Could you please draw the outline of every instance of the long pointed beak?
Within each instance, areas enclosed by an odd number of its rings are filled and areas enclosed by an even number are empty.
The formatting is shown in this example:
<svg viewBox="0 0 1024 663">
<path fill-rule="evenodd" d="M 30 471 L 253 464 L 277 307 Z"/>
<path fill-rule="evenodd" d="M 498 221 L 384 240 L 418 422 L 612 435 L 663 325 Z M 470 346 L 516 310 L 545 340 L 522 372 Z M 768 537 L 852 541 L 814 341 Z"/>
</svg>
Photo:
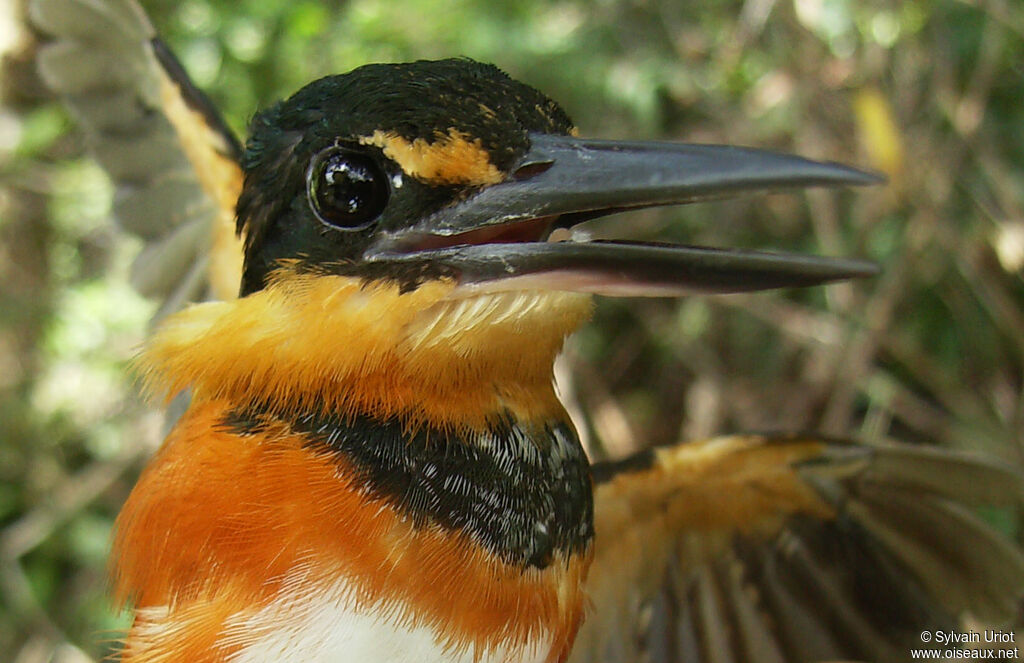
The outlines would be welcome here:
<svg viewBox="0 0 1024 663">
<path fill-rule="evenodd" d="M 553 227 L 567 227 L 588 219 L 629 209 L 685 203 L 735 195 L 743 192 L 815 186 L 841 186 L 875 184 L 884 181 L 883 177 L 845 166 L 760 150 L 727 146 L 590 140 L 558 135 L 532 134 L 531 147 L 509 179 L 485 189 L 420 221 L 414 227 L 377 238 L 366 259 L 403 262 L 410 267 L 425 260 L 457 275 L 462 286 L 486 290 L 536 288 L 581 291 L 623 296 L 671 296 L 694 292 L 731 292 L 811 285 L 874 274 L 878 268 L 862 261 L 619 241 L 551 243 L 543 241 Z"/>
</svg>

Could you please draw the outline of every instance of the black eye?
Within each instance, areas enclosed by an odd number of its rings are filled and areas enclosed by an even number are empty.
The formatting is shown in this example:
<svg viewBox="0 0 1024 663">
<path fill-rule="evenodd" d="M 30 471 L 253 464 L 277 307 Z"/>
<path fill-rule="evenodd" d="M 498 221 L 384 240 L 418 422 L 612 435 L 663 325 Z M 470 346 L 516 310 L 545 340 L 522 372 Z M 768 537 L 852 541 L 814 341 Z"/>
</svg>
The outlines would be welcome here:
<svg viewBox="0 0 1024 663">
<path fill-rule="evenodd" d="M 382 212 L 388 201 L 390 190 L 386 174 L 369 156 L 354 149 L 335 146 L 318 153 L 311 162 L 307 175 L 307 194 L 310 205 L 322 223 L 341 230 L 360 230 L 369 226 Z"/>
</svg>

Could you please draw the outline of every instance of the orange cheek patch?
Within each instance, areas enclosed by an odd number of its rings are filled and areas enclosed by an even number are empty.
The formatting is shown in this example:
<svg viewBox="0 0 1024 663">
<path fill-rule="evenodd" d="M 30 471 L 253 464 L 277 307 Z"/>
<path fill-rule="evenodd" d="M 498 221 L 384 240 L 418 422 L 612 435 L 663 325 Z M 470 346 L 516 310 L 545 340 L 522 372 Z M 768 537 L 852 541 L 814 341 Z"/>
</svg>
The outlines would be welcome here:
<svg viewBox="0 0 1024 663">
<path fill-rule="evenodd" d="M 466 134 L 453 128 L 446 134 L 438 134 L 433 142 L 420 138 L 410 141 L 394 133 L 378 130 L 369 136 L 360 138 L 359 143 L 381 148 L 386 156 L 398 164 L 406 174 L 432 184 L 449 185 L 470 185 L 477 186 L 495 184 L 504 180 L 505 176 L 490 160 L 490 155 L 478 139 L 472 139 Z"/>
</svg>

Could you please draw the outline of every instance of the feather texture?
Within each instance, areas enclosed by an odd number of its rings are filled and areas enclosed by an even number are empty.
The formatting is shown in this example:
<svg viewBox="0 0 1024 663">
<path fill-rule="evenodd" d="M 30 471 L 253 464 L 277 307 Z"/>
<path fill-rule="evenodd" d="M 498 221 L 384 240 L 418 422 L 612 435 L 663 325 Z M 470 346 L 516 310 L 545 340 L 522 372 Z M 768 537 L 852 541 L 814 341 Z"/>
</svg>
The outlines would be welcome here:
<svg viewBox="0 0 1024 663">
<path fill-rule="evenodd" d="M 158 319 L 191 301 L 209 297 L 228 299 L 236 296 L 241 278 L 242 245 L 235 235 L 235 205 L 241 188 L 240 145 L 205 96 L 194 86 L 158 37 L 141 8 L 131 0 L 34 0 L 30 5 L 31 20 L 52 38 L 38 54 L 38 67 L 45 82 L 60 95 L 86 135 L 95 158 L 116 183 L 115 216 L 122 228 L 148 242 L 132 271 L 132 283 L 142 294 L 162 299 Z"/>
<path fill-rule="evenodd" d="M 841 660 L 904 661 L 920 642 L 921 630 L 954 629 L 967 615 L 988 624 L 1003 624 L 1015 615 L 1024 593 L 1024 558 L 1019 547 L 984 522 L 974 508 L 987 505 L 1015 509 L 1021 505 L 1024 479 L 1018 472 L 971 456 L 909 445 L 877 447 L 814 438 L 738 436 L 660 449 L 635 460 L 594 468 L 601 480 L 595 491 L 595 561 L 587 584 L 593 607 L 579 635 L 570 661 L 577 663 L 605 661 L 768 661 L 789 662 Z"/>
</svg>

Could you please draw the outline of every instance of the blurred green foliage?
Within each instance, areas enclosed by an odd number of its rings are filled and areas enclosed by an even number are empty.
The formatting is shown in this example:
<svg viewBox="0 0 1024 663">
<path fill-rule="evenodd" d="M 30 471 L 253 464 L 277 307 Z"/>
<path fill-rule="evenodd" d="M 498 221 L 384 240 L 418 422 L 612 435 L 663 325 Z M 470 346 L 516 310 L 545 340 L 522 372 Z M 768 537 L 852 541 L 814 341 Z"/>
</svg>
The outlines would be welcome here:
<svg viewBox="0 0 1024 663">
<path fill-rule="evenodd" d="M 592 324 L 572 340 L 558 377 L 593 452 L 620 455 L 638 446 L 743 429 L 810 429 L 883 441 L 890 437 L 976 449 L 1019 464 L 1024 438 L 1024 64 L 1024 6 L 1009 0 L 914 3 L 837 0 L 675 2 L 671 0 L 458 0 L 315 2 L 311 0 L 156 0 L 144 4 L 160 30 L 240 135 L 253 112 L 314 78 L 369 62 L 464 55 L 496 64 L 561 101 L 587 135 L 741 143 L 873 166 L 889 173 L 890 187 L 871 191 L 778 195 L 633 215 L 631 235 L 703 244 L 786 249 L 874 258 L 886 268 L 874 281 L 777 295 L 602 302 Z M 17 662 L 93 660 L 111 651 L 110 639 L 124 623 L 104 601 L 104 561 L 113 518 L 143 463 L 160 439 L 161 418 L 137 402 L 126 369 L 154 307 L 131 293 L 124 276 L 138 243 L 120 236 L 109 220 L 111 188 L 59 107 L 31 73 L 32 38 L 6 46 L 0 124 L 0 650 Z M 607 226 L 595 221 L 588 231 L 601 236 Z"/>
</svg>

